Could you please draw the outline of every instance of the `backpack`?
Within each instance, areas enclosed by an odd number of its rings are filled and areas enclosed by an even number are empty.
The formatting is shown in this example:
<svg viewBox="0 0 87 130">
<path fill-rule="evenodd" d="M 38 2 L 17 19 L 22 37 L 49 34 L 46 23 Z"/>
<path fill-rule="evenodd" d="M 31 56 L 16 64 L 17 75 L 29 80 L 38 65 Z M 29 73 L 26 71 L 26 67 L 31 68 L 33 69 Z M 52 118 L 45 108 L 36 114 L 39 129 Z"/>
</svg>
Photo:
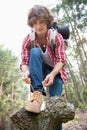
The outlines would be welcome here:
<svg viewBox="0 0 87 130">
<path fill-rule="evenodd" d="M 53 29 L 52 28 L 56 30 L 57 32 L 61 34 L 64 40 L 65 40 L 69 39 L 70 33 L 69 26 L 68 25 L 64 26 L 58 26 L 57 22 L 55 22 L 48 28 L 51 29 L 49 28 Z"/>
</svg>

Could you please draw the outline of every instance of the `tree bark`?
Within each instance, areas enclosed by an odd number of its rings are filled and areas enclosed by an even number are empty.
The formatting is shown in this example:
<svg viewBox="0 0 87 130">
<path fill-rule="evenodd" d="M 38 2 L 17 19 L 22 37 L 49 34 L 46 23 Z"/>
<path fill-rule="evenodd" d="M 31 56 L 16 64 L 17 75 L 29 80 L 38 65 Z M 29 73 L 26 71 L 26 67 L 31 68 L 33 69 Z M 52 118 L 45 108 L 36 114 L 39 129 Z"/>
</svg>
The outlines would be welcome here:
<svg viewBox="0 0 87 130">
<path fill-rule="evenodd" d="M 66 97 L 60 96 L 58 97 L 54 96 L 56 97 L 51 97 L 47 99 L 46 104 L 46 108 L 39 114 L 32 113 L 28 112 L 23 108 L 22 108 L 11 115 L 11 119 L 13 123 L 14 125 L 15 123 L 16 128 L 18 128 L 20 130 L 56 130 L 58 129 L 58 125 L 62 123 L 65 123 L 69 121 L 74 119 L 75 113 L 74 106 L 72 104 L 68 103 L 68 101 L 64 98 Z"/>
</svg>

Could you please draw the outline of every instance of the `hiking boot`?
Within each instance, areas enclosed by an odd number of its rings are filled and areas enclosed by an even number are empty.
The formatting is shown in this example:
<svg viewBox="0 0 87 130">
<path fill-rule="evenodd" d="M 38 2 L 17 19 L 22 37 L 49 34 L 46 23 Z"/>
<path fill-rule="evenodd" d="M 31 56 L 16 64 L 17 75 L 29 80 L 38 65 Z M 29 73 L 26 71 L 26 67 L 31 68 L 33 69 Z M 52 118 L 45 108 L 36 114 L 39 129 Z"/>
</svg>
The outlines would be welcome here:
<svg viewBox="0 0 87 130">
<path fill-rule="evenodd" d="M 42 103 L 42 92 L 38 91 L 34 91 L 31 97 L 30 101 L 25 109 L 30 112 L 36 113 L 40 113 L 40 111 Z"/>
</svg>

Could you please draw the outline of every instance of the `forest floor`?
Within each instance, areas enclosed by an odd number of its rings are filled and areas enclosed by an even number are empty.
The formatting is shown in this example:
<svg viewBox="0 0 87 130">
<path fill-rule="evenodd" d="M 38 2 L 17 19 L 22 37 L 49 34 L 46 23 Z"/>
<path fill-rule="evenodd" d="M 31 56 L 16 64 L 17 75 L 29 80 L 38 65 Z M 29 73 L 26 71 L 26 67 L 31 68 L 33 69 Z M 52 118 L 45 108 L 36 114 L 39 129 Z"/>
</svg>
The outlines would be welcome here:
<svg viewBox="0 0 87 130">
<path fill-rule="evenodd" d="M 74 120 L 70 121 L 66 123 L 63 123 L 63 130 L 87 130 L 87 112 L 82 112 L 78 110 L 78 112 L 77 110 L 75 116 Z"/>
</svg>

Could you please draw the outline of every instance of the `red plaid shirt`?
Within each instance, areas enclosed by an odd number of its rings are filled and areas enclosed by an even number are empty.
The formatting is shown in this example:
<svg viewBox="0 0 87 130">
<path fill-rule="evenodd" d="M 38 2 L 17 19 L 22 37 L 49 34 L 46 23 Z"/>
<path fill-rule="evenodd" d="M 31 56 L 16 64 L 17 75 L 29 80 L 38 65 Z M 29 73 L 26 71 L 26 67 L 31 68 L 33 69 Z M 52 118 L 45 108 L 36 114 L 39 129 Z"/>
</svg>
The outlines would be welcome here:
<svg viewBox="0 0 87 130">
<path fill-rule="evenodd" d="M 55 54 L 51 47 L 49 42 L 50 40 L 49 41 L 50 37 L 50 32 L 48 29 L 46 37 L 46 42 L 48 50 L 48 53 L 50 57 L 52 62 L 53 62 L 54 65 L 54 67 L 57 62 L 63 62 L 65 64 L 66 61 L 65 52 L 64 42 L 62 37 L 61 34 L 57 33 L 55 39 L 56 46 L 55 50 Z M 21 68 L 21 66 L 24 65 L 29 65 L 29 61 L 30 55 L 29 53 L 31 48 L 31 40 L 29 36 L 29 33 L 24 39 L 23 43 L 22 44 L 21 60 L 20 70 Z M 61 78 L 64 80 L 62 81 L 66 81 L 67 77 L 67 75 L 64 67 L 63 67 L 60 72 L 61 76 Z M 39 47 L 38 43 L 37 45 L 36 43 L 36 47 Z M 35 42 L 37 40 L 35 37 Z"/>
</svg>

